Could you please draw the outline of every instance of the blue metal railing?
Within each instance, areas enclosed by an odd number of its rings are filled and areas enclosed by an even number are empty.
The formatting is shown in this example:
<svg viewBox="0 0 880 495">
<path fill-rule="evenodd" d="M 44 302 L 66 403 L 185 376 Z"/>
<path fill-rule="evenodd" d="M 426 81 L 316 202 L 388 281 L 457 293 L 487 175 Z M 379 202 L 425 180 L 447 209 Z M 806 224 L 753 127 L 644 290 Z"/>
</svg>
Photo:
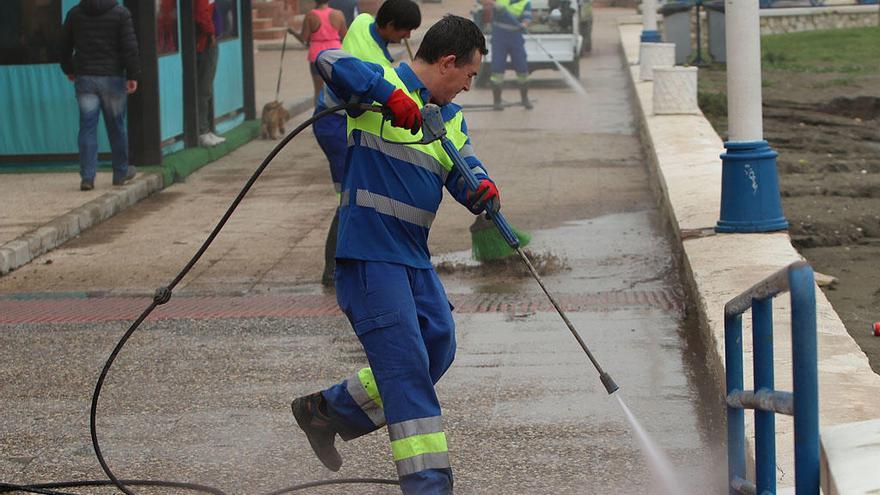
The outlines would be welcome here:
<svg viewBox="0 0 880 495">
<path fill-rule="evenodd" d="M 818 377 L 815 287 L 812 268 L 800 260 L 768 277 L 725 304 L 725 348 L 728 436 L 729 494 L 776 494 L 776 462 L 775 413 L 794 416 L 795 491 L 799 495 L 819 495 Z M 772 298 L 789 290 L 791 297 L 793 392 L 786 392 L 774 390 Z M 754 390 L 744 390 L 743 384 L 742 313 L 752 308 Z M 755 482 L 747 481 L 744 414 L 745 409 L 755 409 Z"/>
</svg>

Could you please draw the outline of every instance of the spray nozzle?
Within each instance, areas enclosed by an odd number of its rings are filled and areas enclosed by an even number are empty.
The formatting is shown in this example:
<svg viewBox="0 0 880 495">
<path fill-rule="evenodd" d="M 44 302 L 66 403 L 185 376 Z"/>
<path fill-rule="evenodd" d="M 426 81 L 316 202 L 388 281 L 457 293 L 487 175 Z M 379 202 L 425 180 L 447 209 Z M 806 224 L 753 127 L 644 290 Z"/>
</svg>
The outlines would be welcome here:
<svg viewBox="0 0 880 495">
<path fill-rule="evenodd" d="M 619 387 L 613 379 L 608 373 L 603 371 L 600 375 L 600 379 L 606 390 L 609 395 L 611 395 L 619 389 Z"/>
</svg>

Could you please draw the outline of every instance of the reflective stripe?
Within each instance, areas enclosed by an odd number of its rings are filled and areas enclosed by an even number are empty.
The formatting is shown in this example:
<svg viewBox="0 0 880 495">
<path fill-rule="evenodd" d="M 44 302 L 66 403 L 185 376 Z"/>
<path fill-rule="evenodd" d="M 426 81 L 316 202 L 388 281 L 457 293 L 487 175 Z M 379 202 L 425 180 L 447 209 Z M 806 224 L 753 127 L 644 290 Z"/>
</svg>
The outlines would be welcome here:
<svg viewBox="0 0 880 495">
<path fill-rule="evenodd" d="M 425 169 L 441 178 L 444 183 L 448 173 L 439 161 L 432 156 L 404 145 L 394 144 L 383 141 L 380 137 L 369 133 L 362 133 L 360 145 L 380 152 L 389 156 Z"/>
<path fill-rule="evenodd" d="M 385 424 L 384 410 L 382 409 L 381 400 L 378 396 L 378 390 L 375 384 L 371 370 L 369 368 L 365 368 L 347 379 L 346 390 L 352 398 L 373 423 L 374 425 L 379 426 Z M 376 394 L 376 400 L 372 397 L 371 392 Z M 362 377 L 362 373 L 366 379 L 366 384 Z"/>
<path fill-rule="evenodd" d="M 407 459 L 403 459 L 395 462 L 399 476 L 404 476 L 416 473 L 430 469 L 448 469 L 451 467 L 449 459 L 448 452 L 435 453 L 425 454 Z"/>
<path fill-rule="evenodd" d="M 333 64 L 342 58 L 351 57 L 351 55 L 339 49 L 334 49 L 332 50 L 325 50 L 318 59 L 317 62 L 321 67 L 323 72 L 328 79 L 332 79 Z"/>
<path fill-rule="evenodd" d="M 393 456 L 399 472 L 400 476 L 432 468 L 449 468 L 447 440 L 442 427 L 442 421 L 440 416 L 433 416 L 396 423 L 388 426 L 389 434 Z"/>
<path fill-rule="evenodd" d="M 355 205 L 362 207 L 372 208 L 381 213 L 426 228 L 430 228 L 435 216 L 435 214 L 423 209 L 408 205 L 400 201 L 362 189 L 358 189 L 356 194 Z"/>
<path fill-rule="evenodd" d="M 447 443 L 445 433 L 441 431 L 439 432 L 409 437 L 391 442 L 392 451 L 395 461 L 406 459 L 426 454 L 446 452 L 448 451 Z"/>
<path fill-rule="evenodd" d="M 408 437 L 439 432 L 443 432 L 442 420 L 441 416 L 434 416 L 432 417 L 415 419 L 388 425 L 388 430 L 391 441 L 399 440 Z"/>
<path fill-rule="evenodd" d="M 381 397 L 379 393 L 377 383 L 370 368 L 362 368 L 358 373 L 358 377 L 360 382 L 370 398 L 372 400 L 380 407 L 382 407 Z"/>
<path fill-rule="evenodd" d="M 470 156 L 475 156 L 475 153 L 471 144 L 470 143 L 466 143 L 459 151 L 460 155 L 464 158 L 466 158 Z"/>
<path fill-rule="evenodd" d="M 482 167 L 478 166 L 471 169 L 475 175 L 481 173 L 488 176 L 488 173 Z"/>
<path fill-rule="evenodd" d="M 338 196 L 342 189 L 342 184 L 338 182 L 334 182 L 334 189 Z"/>
<path fill-rule="evenodd" d="M 522 27 L 518 25 L 513 25 L 501 22 L 496 22 L 498 23 L 493 23 L 492 28 L 495 29 L 497 28 L 510 32 L 522 33 Z M 520 16 L 515 16 L 518 17 Z"/>
</svg>

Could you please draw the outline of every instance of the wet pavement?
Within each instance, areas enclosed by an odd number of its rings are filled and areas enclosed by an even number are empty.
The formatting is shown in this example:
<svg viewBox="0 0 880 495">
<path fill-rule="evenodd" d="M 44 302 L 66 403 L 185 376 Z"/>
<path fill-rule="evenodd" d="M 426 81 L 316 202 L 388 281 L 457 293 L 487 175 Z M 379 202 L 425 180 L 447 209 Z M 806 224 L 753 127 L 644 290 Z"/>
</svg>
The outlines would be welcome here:
<svg viewBox="0 0 880 495">
<path fill-rule="evenodd" d="M 612 11 L 600 11 L 594 34 L 594 53 L 581 63 L 587 98 L 579 101 L 552 73 L 535 73 L 535 111 L 474 112 L 467 117 L 477 151 L 501 186 L 505 211 L 513 224 L 534 235 L 529 249 L 537 258 L 559 260 L 543 276 L 551 291 L 570 302 L 568 315 L 604 368 L 616 379 L 625 402 L 670 458 L 685 487 L 678 493 L 724 493 L 720 401 L 713 394 L 692 314 L 680 288 L 674 254 L 656 206 L 627 95 Z M 364 364 L 363 354 L 346 321 L 338 315 L 210 317 L 196 311 L 171 319 L 146 322 L 123 350 L 106 383 L 99 411 L 98 427 L 104 453 L 120 478 L 163 478 L 214 485 L 227 493 L 259 494 L 309 480 L 345 477 L 395 477 L 384 431 L 340 446 L 345 463 L 338 475 L 324 471 L 297 430 L 288 409 L 291 398 L 325 386 Z M 456 314 L 458 349 L 455 365 L 438 385 L 456 478 L 456 494 L 513 494 L 654 493 L 648 467 L 616 401 L 606 394 L 588 360 L 556 313 L 532 304 L 541 289 L 509 265 L 473 267 L 468 261 L 468 212 L 447 200 L 432 230 L 432 247 L 452 302 L 468 310 Z M 0 323 L 0 392 L 4 397 L 0 427 L 0 480 L 19 483 L 103 477 L 90 446 L 87 415 L 93 384 L 108 353 L 141 308 L 121 321 Z M 217 219 L 239 183 L 269 145 L 254 143 L 150 199 L 135 211 L 124 212 L 71 243 L 0 280 L 4 308 L 54 296 L 59 308 L 71 308 L 87 294 L 144 294 L 171 279 Z M 281 294 L 324 297 L 317 285 L 323 240 L 333 207 L 319 151 L 311 139 L 292 150 L 255 195 L 182 287 L 181 296 Z M 314 489 L 311 494 L 396 494 L 394 487 L 357 486 Z M 488 101 L 487 89 L 462 95 L 464 104 Z"/>
</svg>

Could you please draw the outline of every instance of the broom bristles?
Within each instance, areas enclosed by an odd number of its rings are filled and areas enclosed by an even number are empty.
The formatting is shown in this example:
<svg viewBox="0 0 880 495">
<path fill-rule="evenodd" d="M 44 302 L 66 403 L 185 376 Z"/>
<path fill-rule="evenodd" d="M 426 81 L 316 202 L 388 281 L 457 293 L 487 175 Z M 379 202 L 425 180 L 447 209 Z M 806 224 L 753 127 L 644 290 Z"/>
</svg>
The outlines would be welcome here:
<svg viewBox="0 0 880 495">
<path fill-rule="evenodd" d="M 477 229 L 479 230 L 472 229 L 472 254 L 474 259 L 481 262 L 497 260 L 505 258 L 515 253 L 514 249 L 510 247 L 499 231 L 491 224 L 491 228 Z M 520 247 L 525 247 L 531 240 L 531 235 L 515 228 L 511 227 L 514 233 L 519 240 Z"/>
</svg>

